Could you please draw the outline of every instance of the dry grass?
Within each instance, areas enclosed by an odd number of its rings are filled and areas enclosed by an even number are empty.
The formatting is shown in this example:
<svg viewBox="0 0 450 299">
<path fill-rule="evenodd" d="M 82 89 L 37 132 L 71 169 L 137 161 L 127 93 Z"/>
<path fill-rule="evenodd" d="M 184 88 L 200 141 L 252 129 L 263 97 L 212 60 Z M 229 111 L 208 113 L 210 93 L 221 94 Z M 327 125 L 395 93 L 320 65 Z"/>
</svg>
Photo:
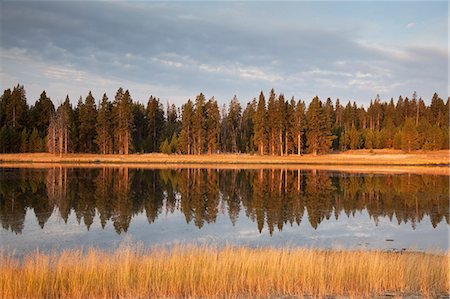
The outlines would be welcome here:
<svg viewBox="0 0 450 299">
<path fill-rule="evenodd" d="M 46 153 L 0 154 L 0 162 L 19 162 L 62 163 L 146 163 L 173 164 L 272 164 L 288 164 L 345 165 L 425 165 L 450 164 L 450 150 L 432 151 L 426 152 L 422 151 L 418 151 L 407 154 L 398 150 L 386 150 L 375 150 L 371 152 L 367 150 L 357 150 L 334 154 L 321 155 L 317 156 L 309 155 L 298 156 L 294 155 L 286 156 L 271 156 L 267 155 L 263 156 L 246 154 L 224 154 L 202 155 L 182 155 L 148 154 L 114 155 L 82 154 L 69 154 L 62 157 Z"/>
<path fill-rule="evenodd" d="M 0 258 L 0 298 L 115 298 L 184 297 L 245 297 L 304 296 L 319 297 L 326 296 L 371 297 L 392 294 L 396 296 L 412 295 L 424 297 L 435 297 L 449 292 L 449 255 L 425 253 L 392 253 L 376 251 L 339 251 L 304 249 L 253 249 L 237 247 L 228 247 L 220 249 L 212 247 L 187 247 L 175 247 L 171 250 L 161 249 L 146 251 L 138 247 L 121 248 L 112 253 L 96 250 L 89 250 L 86 254 L 79 250 L 65 251 L 58 254 L 44 254 L 36 253 L 28 256 L 21 262 L 3 253 Z"/>
</svg>

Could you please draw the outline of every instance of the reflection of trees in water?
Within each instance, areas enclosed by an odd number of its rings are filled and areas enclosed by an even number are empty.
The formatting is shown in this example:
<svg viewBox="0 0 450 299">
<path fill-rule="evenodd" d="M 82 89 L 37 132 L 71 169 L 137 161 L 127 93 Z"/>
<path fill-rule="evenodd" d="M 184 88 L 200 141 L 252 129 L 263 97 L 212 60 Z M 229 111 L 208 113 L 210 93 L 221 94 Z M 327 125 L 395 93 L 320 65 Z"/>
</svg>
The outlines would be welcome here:
<svg viewBox="0 0 450 299">
<path fill-rule="evenodd" d="M 415 174 L 387 175 L 368 174 L 364 175 L 323 171 L 288 170 L 284 169 L 232 170 L 204 169 L 132 170 L 125 168 L 74 169 L 62 167 L 56 167 L 44 170 L 0 169 L 0 221 L 4 229 L 19 233 L 23 230 L 27 209 L 33 210 L 39 224 L 42 228 L 56 209 L 66 223 L 71 212 L 89 229 L 97 216 L 102 227 L 111 222 L 117 232 L 127 231 L 134 215 L 145 213 L 149 223 L 155 222 L 161 213 L 172 213 L 179 210 L 184 214 L 187 223 L 193 223 L 200 228 L 206 223 L 214 223 L 219 213 L 227 213 L 232 223 L 236 223 L 241 212 L 257 224 L 260 232 L 266 226 L 271 235 L 275 229 L 282 230 L 284 225 L 299 225 L 306 211 L 310 225 L 316 229 L 323 220 L 333 218 L 338 219 L 342 213 L 352 218 L 357 212 L 366 210 L 376 225 L 381 217 L 386 217 L 398 223 L 411 223 L 413 228 L 428 214 L 434 227 L 443 220 L 449 223 L 449 182 L 447 176 L 419 175 Z"/>
</svg>

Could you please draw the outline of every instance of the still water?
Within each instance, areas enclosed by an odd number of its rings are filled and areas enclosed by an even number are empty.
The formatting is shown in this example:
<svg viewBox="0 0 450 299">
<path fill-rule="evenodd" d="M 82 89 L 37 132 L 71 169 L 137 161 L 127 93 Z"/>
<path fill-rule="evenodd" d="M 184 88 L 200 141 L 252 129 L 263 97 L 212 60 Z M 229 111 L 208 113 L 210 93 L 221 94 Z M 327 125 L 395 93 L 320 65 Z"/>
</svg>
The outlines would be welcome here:
<svg viewBox="0 0 450 299">
<path fill-rule="evenodd" d="M 299 246 L 329 248 L 364 248 L 428 250 L 449 250 L 449 177 L 437 175 L 403 174 L 366 174 L 319 170 L 254 169 L 171 169 L 91 168 L 75 168 L 57 167 L 44 169 L 0 168 L 0 249 L 12 250 L 19 255 L 38 249 L 43 251 L 94 246 L 105 249 L 114 249 L 124 242 L 140 242 L 147 246 L 169 246 L 182 243 L 232 244 L 255 247 L 264 246 Z"/>
</svg>

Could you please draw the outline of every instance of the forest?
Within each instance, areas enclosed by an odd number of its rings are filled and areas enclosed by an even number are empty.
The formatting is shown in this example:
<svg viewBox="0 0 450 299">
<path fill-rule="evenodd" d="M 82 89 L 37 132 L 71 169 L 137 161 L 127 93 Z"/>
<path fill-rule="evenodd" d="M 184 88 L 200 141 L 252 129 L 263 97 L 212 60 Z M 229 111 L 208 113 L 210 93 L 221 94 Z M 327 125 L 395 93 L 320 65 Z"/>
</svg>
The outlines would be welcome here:
<svg viewBox="0 0 450 299">
<path fill-rule="evenodd" d="M 60 155 L 71 153 L 124 154 L 159 152 L 169 154 L 245 153 L 267 155 L 301 155 L 305 153 L 317 154 L 358 149 L 401 149 L 407 152 L 420 149 L 427 150 L 449 149 L 449 97 L 446 102 L 435 92 L 428 104 L 414 92 L 410 98 L 400 96 L 396 101 L 392 98 L 388 101 L 382 100 L 378 94 L 366 108 L 351 101 L 344 105 L 337 98 L 334 102 L 328 97 L 324 102 L 316 96 L 308 103 L 293 97 L 289 100 L 281 93 L 277 95 L 273 88 L 266 97 L 262 91 L 257 97 L 243 105 L 235 95 L 228 105 L 220 106 L 214 97 L 207 99 L 201 92 L 194 101 L 190 99 L 180 107 L 173 104 L 164 106 L 158 97 L 150 96 L 146 105 L 132 99 L 129 91 L 119 87 L 113 101 L 105 94 L 97 101 L 90 91 L 84 100 L 81 96 L 74 108 L 68 96 L 57 108 L 44 90 L 33 106 L 28 105 L 25 87 L 19 84 L 11 89 L 5 89 L 0 99 L 0 153 L 48 152 Z"/>
</svg>

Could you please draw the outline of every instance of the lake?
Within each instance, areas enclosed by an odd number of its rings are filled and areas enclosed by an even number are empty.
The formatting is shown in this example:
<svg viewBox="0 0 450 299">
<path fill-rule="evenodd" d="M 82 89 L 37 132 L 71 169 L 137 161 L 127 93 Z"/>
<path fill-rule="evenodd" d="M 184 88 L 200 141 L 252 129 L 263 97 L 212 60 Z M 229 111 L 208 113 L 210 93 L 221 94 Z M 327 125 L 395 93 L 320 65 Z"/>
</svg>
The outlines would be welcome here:
<svg viewBox="0 0 450 299">
<path fill-rule="evenodd" d="M 0 168 L 0 247 L 19 255 L 38 249 L 43 251 L 95 246 L 104 249 L 114 249 L 124 243 L 138 242 L 148 246 L 170 246 L 187 243 L 225 245 L 295 247 L 415 250 L 448 250 L 449 214 L 449 177 L 444 175 L 359 173 L 319 170 L 291 169 L 224 169 L 212 168 L 154 169 L 112 168 L 73 168 L 69 166 L 48 168 Z"/>
</svg>

